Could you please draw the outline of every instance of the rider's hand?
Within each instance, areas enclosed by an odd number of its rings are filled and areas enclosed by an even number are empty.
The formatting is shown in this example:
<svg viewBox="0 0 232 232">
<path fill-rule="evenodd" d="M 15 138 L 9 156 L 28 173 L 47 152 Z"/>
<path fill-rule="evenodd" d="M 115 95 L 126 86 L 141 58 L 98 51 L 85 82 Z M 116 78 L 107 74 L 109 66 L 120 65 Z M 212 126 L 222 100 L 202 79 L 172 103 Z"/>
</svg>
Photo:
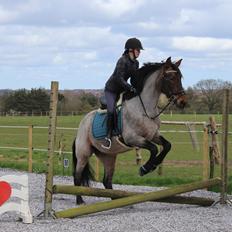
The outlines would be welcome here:
<svg viewBox="0 0 232 232">
<path fill-rule="evenodd" d="M 130 92 L 131 92 L 135 94 L 137 94 L 137 90 L 132 86 L 130 88 Z"/>
</svg>

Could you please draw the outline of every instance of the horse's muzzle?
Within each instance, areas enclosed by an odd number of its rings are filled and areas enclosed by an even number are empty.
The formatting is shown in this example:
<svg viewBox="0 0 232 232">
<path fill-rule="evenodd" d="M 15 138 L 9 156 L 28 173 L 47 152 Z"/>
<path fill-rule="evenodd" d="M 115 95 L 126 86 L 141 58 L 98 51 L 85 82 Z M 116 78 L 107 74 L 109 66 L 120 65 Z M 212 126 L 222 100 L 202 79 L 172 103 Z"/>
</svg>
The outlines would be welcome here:
<svg viewBox="0 0 232 232">
<path fill-rule="evenodd" d="M 181 94 L 176 96 L 176 99 L 175 104 L 178 108 L 182 109 L 186 106 L 187 102 L 187 95 L 186 97 L 185 93 L 183 93 Z"/>
</svg>

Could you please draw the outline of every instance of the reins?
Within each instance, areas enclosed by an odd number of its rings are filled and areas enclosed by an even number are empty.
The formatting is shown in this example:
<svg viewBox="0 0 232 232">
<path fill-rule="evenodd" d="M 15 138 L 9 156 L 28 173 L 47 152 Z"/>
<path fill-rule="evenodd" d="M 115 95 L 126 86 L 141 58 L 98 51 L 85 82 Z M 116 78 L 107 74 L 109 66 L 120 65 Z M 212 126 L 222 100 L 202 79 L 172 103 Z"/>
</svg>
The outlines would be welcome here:
<svg viewBox="0 0 232 232">
<path fill-rule="evenodd" d="M 178 97 L 175 97 L 173 94 L 169 99 L 169 101 L 162 109 L 158 114 L 152 117 L 151 117 L 148 115 L 145 107 L 140 94 L 138 96 L 140 100 L 141 104 L 145 114 L 144 116 L 145 116 L 150 119 L 153 120 L 160 116 L 170 104 L 175 102 L 176 101 Z"/>
</svg>

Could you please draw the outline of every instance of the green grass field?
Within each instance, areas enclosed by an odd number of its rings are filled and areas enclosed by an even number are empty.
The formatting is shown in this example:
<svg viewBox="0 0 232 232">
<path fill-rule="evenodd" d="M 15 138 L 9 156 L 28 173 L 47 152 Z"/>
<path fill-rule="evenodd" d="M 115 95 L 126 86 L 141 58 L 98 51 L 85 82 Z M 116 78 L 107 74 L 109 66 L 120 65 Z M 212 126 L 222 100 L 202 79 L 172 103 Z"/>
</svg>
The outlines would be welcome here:
<svg viewBox="0 0 232 232">
<path fill-rule="evenodd" d="M 182 183 L 187 183 L 202 179 L 202 165 L 187 166 L 181 165 L 163 165 L 163 175 L 160 177 L 156 171 L 143 177 L 138 177 L 138 167 L 135 161 L 135 150 L 119 155 L 117 160 L 116 169 L 113 182 L 115 183 L 140 185 L 165 186 L 176 185 Z M 191 142 L 189 133 L 174 133 L 166 132 L 162 135 L 172 143 L 172 149 L 165 160 L 181 160 L 185 161 L 198 160 L 202 160 L 203 153 L 202 149 L 203 133 L 196 133 L 199 144 L 199 151 L 193 149 Z M 16 147 L 27 148 L 28 144 L 28 129 L 10 128 L 0 128 L 0 147 Z M 20 150 L 0 149 L 0 167 L 9 167 L 23 170 L 27 170 L 27 160 L 28 152 L 25 150 Z M 19 117 L 0 117 L 0 126 L 26 126 L 30 125 L 37 126 L 48 126 L 48 117 L 32 116 L 34 117 Z M 65 154 L 62 156 L 56 154 L 55 161 L 55 173 L 61 175 L 71 175 L 71 154 Z M 76 130 L 57 130 L 56 141 L 56 149 L 59 150 L 59 141 L 63 141 L 64 151 L 71 151 L 71 144 L 77 132 Z M 47 149 L 48 130 L 33 128 L 33 145 L 34 149 Z M 209 115 L 185 115 L 180 114 L 176 115 L 162 115 L 160 120 L 177 121 L 204 121 L 208 122 Z M 33 151 L 33 172 L 44 172 L 46 169 L 46 162 L 47 152 Z M 57 118 L 57 127 L 64 127 L 77 128 L 81 119 L 84 116 L 61 116 Z M 160 130 L 187 130 L 185 126 L 162 125 Z M 70 159 L 70 168 L 62 168 L 63 158 Z M 142 152 L 143 163 L 150 157 L 148 152 L 144 150 Z M 217 123 L 221 123 L 221 115 L 214 115 Z M 230 142 L 229 147 L 229 159 L 232 160 L 232 155 L 230 151 L 232 150 L 232 145 Z M 94 168 L 96 162 L 96 158 L 92 157 L 91 162 Z M 196 126 L 195 130 L 203 131 L 203 126 Z M 100 164 L 100 180 L 103 175 L 103 169 Z M 216 166 L 215 175 L 220 173 L 219 167 Z M 221 136 L 219 133 L 218 138 L 220 143 Z M 232 131 L 232 125 L 230 125 L 230 131 Z M 228 141 L 231 142 L 231 134 Z"/>
</svg>

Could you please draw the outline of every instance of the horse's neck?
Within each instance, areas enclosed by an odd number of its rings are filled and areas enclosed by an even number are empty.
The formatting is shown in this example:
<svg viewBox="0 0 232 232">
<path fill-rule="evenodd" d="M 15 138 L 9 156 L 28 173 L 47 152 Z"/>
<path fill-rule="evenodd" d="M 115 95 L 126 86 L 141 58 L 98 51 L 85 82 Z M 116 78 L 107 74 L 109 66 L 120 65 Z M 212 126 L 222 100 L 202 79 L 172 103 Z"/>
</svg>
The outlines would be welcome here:
<svg viewBox="0 0 232 232">
<path fill-rule="evenodd" d="M 157 72 L 153 73 L 147 80 L 141 93 L 141 97 L 147 112 L 151 114 L 154 113 L 156 113 L 157 109 L 157 106 L 158 102 L 161 92 L 158 80 L 159 72 L 158 70 Z"/>
</svg>

